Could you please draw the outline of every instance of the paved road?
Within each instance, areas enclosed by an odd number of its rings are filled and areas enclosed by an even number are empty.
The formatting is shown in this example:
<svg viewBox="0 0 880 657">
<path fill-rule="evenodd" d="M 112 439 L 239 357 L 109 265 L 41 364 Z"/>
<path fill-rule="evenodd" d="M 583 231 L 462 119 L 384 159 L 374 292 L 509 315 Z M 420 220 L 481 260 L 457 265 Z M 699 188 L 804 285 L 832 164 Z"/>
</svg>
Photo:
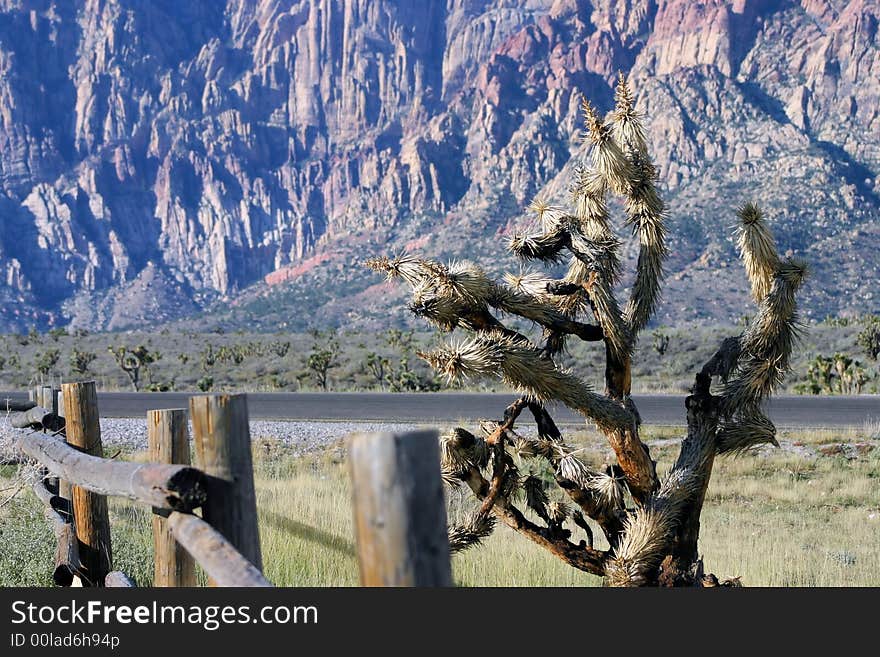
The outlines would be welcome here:
<svg viewBox="0 0 880 657">
<path fill-rule="evenodd" d="M 428 394 L 345 393 L 256 393 L 248 395 L 251 418 L 301 420 L 355 420 L 444 422 L 498 416 L 513 398 L 511 394 L 449 393 Z M 851 425 L 859 426 L 869 422 L 880 423 L 880 395 L 865 396 L 783 396 L 774 398 L 770 406 L 770 416 L 778 426 L 840 427 Z M 189 393 L 101 393 L 99 397 L 101 415 L 107 417 L 141 417 L 149 409 L 186 407 Z M 660 425 L 685 425 L 684 397 L 673 395 L 636 395 L 635 400 L 645 423 Z M 553 412 L 559 423 L 580 422 L 578 416 L 561 406 Z M 25 393 L 0 393 L 0 399 L 26 400 Z"/>
</svg>

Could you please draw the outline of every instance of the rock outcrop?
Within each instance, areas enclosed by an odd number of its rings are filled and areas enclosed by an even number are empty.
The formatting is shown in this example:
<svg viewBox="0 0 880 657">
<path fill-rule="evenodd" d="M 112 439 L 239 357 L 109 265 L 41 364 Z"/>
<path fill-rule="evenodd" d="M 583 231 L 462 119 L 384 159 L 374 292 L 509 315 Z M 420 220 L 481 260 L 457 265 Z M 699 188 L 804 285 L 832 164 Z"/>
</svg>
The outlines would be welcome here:
<svg viewBox="0 0 880 657">
<path fill-rule="evenodd" d="M 706 314 L 726 319 L 741 312 L 745 289 L 737 275 L 715 300 L 700 293 L 733 252 L 728 232 L 733 206 L 753 197 L 769 209 L 784 247 L 815 262 L 818 279 L 805 306 L 815 315 L 878 309 L 871 282 L 878 279 L 880 183 L 880 57 L 877 40 L 880 5 L 874 0 L 751 0 L 691 2 L 687 0 L 234 0 L 194 3 L 165 0 L 0 0 L 0 328 L 65 323 L 107 329 L 167 320 L 230 298 L 253 285 L 289 285 L 366 250 L 399 247 L 432 231 L 428 249 L 447 257 L 464 251 L 458 233 L 491 236 L 509 229 L 535 194 L 564 199 L 572 164 L 581 156 L 578 108 L 581 93 L 608 110 L 617 71 L 627 73 L 650 120 L 652 146 L 669 203 L 674 248 L 663 320 L 672 322 Z M 333 317 L 339 299 L 327 304 L 327 321 Z"/>
</svg>

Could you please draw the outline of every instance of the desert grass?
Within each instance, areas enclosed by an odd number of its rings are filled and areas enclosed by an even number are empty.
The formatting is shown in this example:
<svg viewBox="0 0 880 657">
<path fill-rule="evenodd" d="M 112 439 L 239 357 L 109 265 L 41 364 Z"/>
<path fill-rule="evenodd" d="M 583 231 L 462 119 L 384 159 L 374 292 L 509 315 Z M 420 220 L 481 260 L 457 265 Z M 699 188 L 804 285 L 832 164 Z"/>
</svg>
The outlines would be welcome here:
<svg viewBox="0 0 880 657">
<path fill-rule="evenodd" d="M 708 570 L 724 577 L 739 577 L 749 586 L 879 586 L 880 576 L 880 437 L 873 426 L 834 432 L 781 432 L 781 449 L 766 448 L 755 454 L 717 459 L 702 518 L 701 549 Z M 338 447 L 308 457 L 292 457 L 281 444 L 255 451 L 256 484 L 265 571 L 269 579 L 280 586 L 358 586 L 358 577 L 352 526 L 350 493 L 343 451 Z M 600 586 L 600 579 L 570 568 L 502 525 L 481 546 L 453 556 L 454 581 L 461 586 Z M 0 508 L 0 585 L 47 586 L 49 582 L 53 539 L 34 495 L 26 490 Z M 115 566 L 133 575 L 142 586 L 152 581 L 152 545 L 148 511 L 116 499 L 110 504 Z M 678 449 L 679 431 L 654 427 L 643 432 L 661 471 L 670 468 Z M 600 464 L 612 455 L 595 432 L 583 431 L 567 438 L 587 463 Z M 450 491 L 449 500 L 452 515 L 465 515 L 474 505 L 467 491 Z M 0 468 L 0 502 L 15 486 L 15 467 Z M 853 458 L 821 448 L 860 441 L 867 447 Z M 573 540 L 583 537 L 577 528 Z"/>
</svg>

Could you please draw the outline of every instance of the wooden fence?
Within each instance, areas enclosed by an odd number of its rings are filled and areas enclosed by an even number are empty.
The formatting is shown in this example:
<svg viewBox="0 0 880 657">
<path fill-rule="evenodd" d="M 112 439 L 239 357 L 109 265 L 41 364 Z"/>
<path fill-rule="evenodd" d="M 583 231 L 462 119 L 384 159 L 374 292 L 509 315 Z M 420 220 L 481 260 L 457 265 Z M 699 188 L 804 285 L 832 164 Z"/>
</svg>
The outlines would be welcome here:
<svg viewBox="0 0 880 657">
<path fill-rule="evenodd" d="M 96 390 L 94 382 L 63 384 L 60 389 L 44 386 L 29 391 L 30 402 L 4 405 L 17 451 L 37 462 L 43 471 L 32 488 L 43 505 L 56 540 L 53 580 L 57 586 L 129 587 L 136 585 L 127 574 L 114 570 L 107 496 L 124 497 L 151 508 L 154 545 L 154 586 L 196 586 L 196 563 L 203 569 L 211 586 L 273 586 L 263 575 L 246 395 L 201 395 L 190 397 L 189 409 L 148 411 L 147 416 L 149 463 L 137 463 L 104 458 Z M 423 431 L 404 434 L 354 434 L 348 440 L 354 519 L 361 579 L 363 586 L 450 586 L 452 582 L 436 432 Z M 196 468 L 190 464 L 189 422 L 191 418 Z"/>
</svg>

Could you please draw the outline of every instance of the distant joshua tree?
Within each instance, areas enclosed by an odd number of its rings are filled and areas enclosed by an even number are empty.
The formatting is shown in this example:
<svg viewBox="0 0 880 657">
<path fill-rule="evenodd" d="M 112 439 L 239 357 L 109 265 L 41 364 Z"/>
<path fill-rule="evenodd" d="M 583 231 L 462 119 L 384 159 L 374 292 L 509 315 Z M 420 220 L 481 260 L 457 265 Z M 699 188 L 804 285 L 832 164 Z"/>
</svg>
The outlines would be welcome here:
<svg viewBox="0 0 880 657">
<path fill-rule="evenodd" d="M 659 329 L 652 332 L 653 346 L 654 350 L 661 356 L 665 355 L 669 347 L 671 338 L 669 334 Z"/>
<path fill-rule="evenodd" d="M 873 360 L 877 360 L 880 355 L 880 317 L 873 315 L 866 320 L 866 325 L 860 332 L 857 337 L 858 344 L 863 350 L 866 355 Z"/>
<path fill-rule="evenodd" d="M 135 392 L 139 391 L 141 386 L 141 369 L 150 374 L 150 366 L 161 359 L 161 355 L 157 352 L 151 352 L 146 346 L 140 345 L 134 349 L 124 346 L 112 347 L 108 347 L 108 351 L 112 354 L 118 366 L 126 373 Z M 149 385 L 153 384 L 151 375 Z"/>
<path fill-rule="evenodd" d="M 809 394 L 861 394 L 864 387 L 869 379 L 868 374 L 862 366 L 860 362 L 844 354 L 837 353 L 832 357 L 818 355 L 808 365 L 806 382 L 795 387 L 798 392 Z"/>
<path fill-rule="evenodd" d="M 373 259 L 367 265 L 411 285 L 413 295 L 408 309 L 446 331 L 463 328 L 470 336 L 420 356 L 450 381 L 469 378 L 497 377 L 521 392 L 497 422 L 482 425 L 483 436 L 459 427 L 442 439 L 443 476 L 450 484 L 466 484 L 478 500 L 471 518 L 462 525 L 451 524 L 450 539 L 453 551 L 479 544 L 498 519 L 575 568 L 603 577 L 608 586 L 710 586 L 738 584 L 705 573 L 698 547 L 699 521 L 715 457 L 775 443 L 775 428 L 761 408 L 789 368 L 791 350 L 797 334 L 795 294 L 807 273 L 804 262 L 780 258 L 760 210 L 750 203 L 739 209 L 738 243 L 757 308 L 742 335 L 725 339 L 699 372 L 685 404 L 688 431 L 672 470 L 660 477 L 647 446 L 640 440 L 640 415 L 630 394 L 633 350 L 637 339 L 654 313 L 660 295 L 666 249 L 665 209 L 655 187 L 656 170 L 650 159 L 645 134 L 625 80 L 620 77 L 614 110 L 604 122 L 588 102 L 582 103 L 593 165 L 577 169 L 573 187 L 573 212 L 541 202 L 532 204 L 540 229 L 512 237 L 508 248 L 522 259 L 547 263 L 568 260 L 568 272 L 559 281 L 531 271 L 494 280 L 478 265 L 466 261 L 446 265 L 409 255 Z M 592 421 L 606 437 L 616 456 L 616 463 L 599 467 L 584 461 L 567 444 L 545 404 L 558 401 Z M 630 298 L 621 306 L 614 291 L 620 276 L 620 240 L 611 226 L 606 201 L 607 191 L 624 197 L 627 221 L 641 245 Z M 605 342 L 605 390 L 603 395 L 556 363 L 571 336 L 580 340 Z M 501 322 L 500 312 L 525 318 L 544 329 L 537 343 Z M 526 408 L 537 422 L 538 439 L 527 439 L 515 433 L 515 422 Z M 547 467 L 555 486 L 551 492 L 538 476 L 522 476 L 520 468 L 527 461 Z M 592 536 L 596 530 L 603 532 L 609 548 L 596 548 Z M 582 529 L 586 539 L 573 542 L 571 523 Z M 525 515 L 523 504 L 534 512 L 535 520 Z"/>
<path fill-rule="evenodd" d="M 91 365 L 97 358 L 97 354 L 87 351 L 83 351 L 77 348 L 74 348 L 70 355 L 69 363 L 71 372 L 78 375 L 83 375 L 87 374 Z"/>
<path fill-rule="evenodd" d="M 306 360 L 306 369 L 298 377 L 300 381 L 311 378 L 318 387 L 325 391 L 329 390 L 329 371 L 339 366 L 338 357 L 341 350 L 335 331 L 329 331 L 325 334 L 316 330 L 311 333 L 314 341 L 312 349 Z"/>
<path fill-rule="evenodd" d="M 46 377 L 56 366 L 60 358 L 60 350 L 53 348 L 48 348 L 35 354 L 33 363 L 35 371 Z"/>
</svg>

